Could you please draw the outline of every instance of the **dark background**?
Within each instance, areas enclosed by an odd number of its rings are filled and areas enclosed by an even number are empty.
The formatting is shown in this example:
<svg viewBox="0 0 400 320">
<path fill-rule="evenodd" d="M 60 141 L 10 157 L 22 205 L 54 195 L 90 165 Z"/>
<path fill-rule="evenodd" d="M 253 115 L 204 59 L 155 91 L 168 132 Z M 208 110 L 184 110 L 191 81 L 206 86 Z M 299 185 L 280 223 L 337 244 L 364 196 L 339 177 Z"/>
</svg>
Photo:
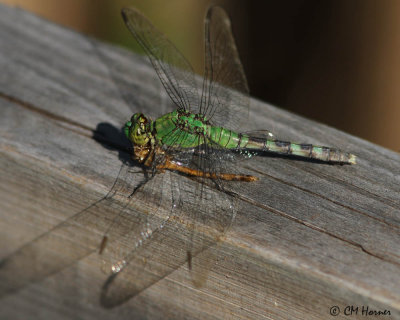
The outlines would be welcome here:
<svg viewBox="0 0 400 320">
<path fill-rule="evenodd" d="M 266 0 L 262 1 L 226 0 L 134 0 L 130 1 L 114 0 L 0 0 L 5 3 L 18 5 L 56 22 L 108 41 L 135 48 L 135 42 L 124 26 L 119 12 L 122 6 L 134 6 L 140 10 L 175 43 L 192 64 L 197 72 L 201 73 L 203 66 L 203 20 L 207 7 L 211 4 L 221 4 L 232 18 L 233 30 L 243 65 L 248 78 L 251 94 L 262 100 L 337 128 L 394 150 L 400 152 L 400 4 L 400 0 Z"/>
</svg>

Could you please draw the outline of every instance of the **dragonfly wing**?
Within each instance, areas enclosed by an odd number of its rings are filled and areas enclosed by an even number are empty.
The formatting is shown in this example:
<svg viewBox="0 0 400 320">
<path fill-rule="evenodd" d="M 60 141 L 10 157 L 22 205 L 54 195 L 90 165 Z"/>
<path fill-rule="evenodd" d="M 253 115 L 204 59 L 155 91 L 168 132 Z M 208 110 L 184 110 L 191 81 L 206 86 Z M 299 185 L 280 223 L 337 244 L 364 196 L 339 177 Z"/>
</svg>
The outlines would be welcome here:
<svg viewBox="0 0 400 320">
<path fill-rule="evenodd" d="M 178 228 L 177 224 L 167 219 L 162 225 L 162 227 L 154 229 L 151 236 L 127 256 L 124 263 L 119 271 L 112 273 L 104 284 L 101 292 L 100 301 L 103 307 L 110 308 L 117 306 L 136 296 L 149 287 L 164 278 L 184 264 L 187 259 L 180 240 L 175 238 L 175 234 L 179 236 L 182 229 Z"/>
<path fill-rule="evenodd" d="M 163 221 L 168 218 L 164 215 L 160 215 L 164 212 L 160 208 L 166 205 L 168 198 L 164 196 L 163 188 L 158 187 L 163 184 L 163 175 L 155 175 L 149 179 L 146 183 L 139 187 L 129 197 L 129 205 L 124 207 L 116 217 L 112 221 L 103 238 L 100 252 L 103 262 L 102 270 L 107 274 L 120 272 L 128 262 L 129 255 L 138 248 L 146 241 L 151 238 L 153 232 L 162 227 Z"/>
<path fill-rule="evenodd" d="M 249 91 L 246 78 L 238 53 L 231 29 L 231 25 L 229 17 L 222 8 L 214 6 L 208 10 L 205 22 L 205 71 L 201 101 L 199 109 L 195 111 L 204 114 L 214 125 L 227 127 L 234 130 L 238 130 L 241 125 L 248 119 L 249 105 Z"/>
<path fill-rule="evenodd" d="M 188 253 L 188 265 L 192 281 L 196 287 L 202 287 L 207 280 L 209 271 L 211 270 L 217 259 L 216 247 L 226 234 L 233 222 L 237 211 L 237 199 L 219 188 L 220 186 L 218 182 L 214 180 L 207 183 L 198 183 L 195 187 L 196 198 L 193 204 L 193 209 L 190 213 L 193 229 L 187 243 L 186 249 Z"/>
<path fill-rule="evenodd" d="M 119 305 L 138 294 L 175 270 L 185 262 L 186 257 L 180 258 L 178 253 L 182 248 L 182 244 L 173 242 L 174 235 L 179 233 L 175 230 L 176 224 L 171 212 L 175 206 L 170 181 L 171 172 L 166 172 L 155 175 L 151 180 L 135 191 L 131 198 L 131 205 L 124 210 L 115 220 L 106 235 L 108 240 L 102 253 L 106 271 L 111 275 L 104 285 L 101 294 L 101 302 L 104 307 L 110 308 Z"/>
<path fill-rule="evenodd" d="M 200 286 L 205 282 L 209 270 L 216 260 L 215 251 L 209 249 L 219 242 L 226 232 L 233 221 L 236 210 L 235 198 L 221 190 L 221 181 L 189 177 L 169 171 L 155 175 L 153 179 L 142 187 L 137 189 L 132 197 L 131 205 L 125 209 L 115 222 L 113 227 L 107 232 L 107 244 L 102 254 L 105 261 L 111 263 L 106 266 L 111 275 L 101 291 L 101 302 L 104 307 L 110 308 L 118 305 L 137 295 L 147 288 L 168 275 L 189 261 L 190 274 L 194 284 Z M 209 172 L 220 172 L 203 159 L 195 159 L 192 155 L 191 168 L 199 166 Z M 141 216 L 129 214 L 132 209 L 136 212 L 141 212 Z M 196 258 L 201 255 L 201 259 Z"/>
<path fill-rule="evenodd" d="M 58 272 L 94 252 L 99 250 L 99 246 L 103 236 L 109 224 L 109 220 L 118 215 L 129 203 L 129 201 L 120 201 L 116 198 L 121 194 L 125 194 L 133 183 L 134 175 L 129 173 L 129 166 L 123 165 L 111 190 L 105 197 L 94 203 L 85 209 L 77 213 L 51 230 L 28 243 L 15 252 L 0 261 L 0 296 L 3 296 L 23 288 L 28 285 L 42 280 L 49 276 Z M 124 181 L 119 177 L 125 177 Z"/>
<path fill-rule="evenodd" d="M 188 263 L 193 283 L 197 286 L 202 286 L 206 280 L 209 271 L 216 260 L 216 254 L 215 247 L 226 234 L 233 222 L 237 212 L 237 199 L 234 192 L 240 186 L 237 181 L 228 182 L 220 178 L 220 173 L 229 173 L 233 174 L 237 172 L 235 165 L 236 161 L 231 157 L 237 157 L 228 150 L 223 150 L 217 145 L 207 140 L 207 142 L 198 146 L 193 154 L 188 167 L 203 172 L 203 176 L 180 181 L 179 190 L 185 191 L 184 205 L 189 233 L 186 243 L 186 249 L 188 253 Z M 214 175 L 213 179 L 207 178 L 207 175 Z"/>
<path fill-rule="evenodd" d="M 150 21 L 134 8 L 122 8 L 122 15 L 127 26 L 130 31 L 141 46 L 149 58 L 161 81 L 165 89 L 172 100 L 179 108 L 189 110 L 192 105 L 198 105 L 200 101 L 198 87 L 193 69 L 189 63 L 174 45 L 166 38 L 164 34 L 157 30 Z"/>
<path fill-rule="evenodd" d="M 150 204 L 149 212 L 144 214 L 145 218 L 138 224 L 147 228 L 145 232 L 139 232 L 137 218 L 133 219 L 129 218 L 129 212 L 125 211 L 123 217 L 118 221 L 118 225 L 124 224 L 124 228 L 133 229 L 114 237 L 112 229 L 108 234 L 111 240 L 107 246 L 104 253 L 106 260 L 118 261 L 111 266 L 112 272 L 108 280 L 103 286 L 101 294 L 101 303 L 104 307 L 111 308 L 121 304 L 133 297 L 168 275 L 186 263 L 191 256 L 195 256 L 215 242 L 215 236 L 210 240 L 205 235 L 209 235 L 205 230 L 203 221 L 203 227 L 196 225 L 199 221 L 199 214 L 194 215 L 198 218 L 194 220 L 193 210 L 202 212 L 203 220 L 206 218 L 207 208 L 212 204 L 207 202 L 203 203 L 199 202 L 195 191 L 203 187 L 190 179 L 173 172 L 166 171 L 165 173 L 157 174 L 153 180 L 142 188 L 138 189 L 133 197 L 135 205 L 146 207 Z M 149 199 L 148 194 L 158 194 Z M 201 229 L 201 236 L 194 235 Z M 204 195 L 209 193 L 204 190 Z M 196 207 L 203 204 L 202 208 Z"/>
</svg>

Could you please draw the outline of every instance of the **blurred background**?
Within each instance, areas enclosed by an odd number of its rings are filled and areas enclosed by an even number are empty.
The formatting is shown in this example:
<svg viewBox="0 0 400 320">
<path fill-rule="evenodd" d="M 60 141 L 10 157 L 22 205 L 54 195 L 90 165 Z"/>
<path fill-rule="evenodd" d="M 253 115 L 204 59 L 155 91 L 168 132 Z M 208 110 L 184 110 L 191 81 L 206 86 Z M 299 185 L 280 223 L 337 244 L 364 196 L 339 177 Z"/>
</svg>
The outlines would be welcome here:
<svg viewBox="0 0 400 320">
<path fill-rule="evenodd" d="M 144 13 L 159 29 L 163 31 L 188 59 L 199 74 L 203 71 L 203 20 L 207 7 L 211 4 L 218 4 L 224 7 L 232 18 L 233 31 L 248 80 L 252 96 L 280 107 L 313 119 L 399 152 L 400 148 L 400 0 L 266 0 L 262 1 L 224 0 L 67 0 L 0 0 L 0 2 L 18 6 L 58 23 L 106 41 L 135 49 L 136 43 L 125 27 L 120 15 L 120 9 L 124 6 L 134 6 Z"/>
</svg>

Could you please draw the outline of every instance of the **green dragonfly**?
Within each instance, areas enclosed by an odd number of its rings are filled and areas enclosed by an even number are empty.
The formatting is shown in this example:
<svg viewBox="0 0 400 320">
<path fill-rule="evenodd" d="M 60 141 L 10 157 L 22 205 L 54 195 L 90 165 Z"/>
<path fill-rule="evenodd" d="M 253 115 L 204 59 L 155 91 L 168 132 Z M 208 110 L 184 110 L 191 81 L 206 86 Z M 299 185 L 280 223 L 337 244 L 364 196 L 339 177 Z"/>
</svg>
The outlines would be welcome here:
<svg viewBox="0 0 400 320">
<path fill-rule="evenodd" d="M 125 125 L 124 132 L 133 145 L 131 157 L 145 169 L 144 181 L 137 181 L 128 164 L 123 165 L 111 190 L 105 197 L 17 251 L 0 263 L 0 278 L 4 291 L 13 291 L 31 282 L 35 282 L 92 253 L 99 252 L 104 268 L 109 276 L 101 291 L 101 303 L 107 307 L 113 307 L 136 295 L 187 262 L 191 279 L 195 285 L 202 285 L 207 278 L 207 273 L 216 258 L 216 250 L 209 248 L 220 242 L 231 225 L 238 210 L 239 194 L 243 184 L 250 185 L 259 179 L 255 176 L 239 170 L 238 161 L 250 158 L 260 153 L 276 153 L 342 164 L 353 164 L 357 161 L 355 155 L 332 148 L 277 140 L 268 130 L 240 133 L 240 128 L 247 119 L 249 111 L 249 98 L 247 81 L 238 54 L 231 30 L 230 21 L 225 11 L 219 7 L 210 7 L 205 18 L 205 73 L 202 82 L 195 74 L 191 66 L 174 45 L 139 12 L 132 8 L 124 8 L 121 13 L 128 28 L 145 51 L 175 107 L 174 111 L 165 114 L 154 120 L 141 113 L 135 113 Z M 40 258 L 27 270 L 22 271 L 18 267 L 36 256 Z M 61 248 L 65 254 L 57 254 L 55 247 Z"/>
<path fill-rule="evenodd" d="M 220 240 L 231 224 L 236 214 L 236 196 L 241 185 L 236 181 L 251 182 L 258 180 L 255 176 L 238 172 L 237 160 L 251 157 L 259 152 L 266 152 L 290 155 L 334 163 L 353 164 L 357 161 L 354 155 L 337 149 L 309 144 L 299 144 L 275 139 L 271 133 L 266 130 L 249 133 L 241 133 L 236 131 L 247 118 L 249 111 L 249 92 L 247 82 L 234 41 L 228 16 L 222 8 L 214 6 L 208 10 L 205 20 L 205 73 L 202 82 L 198 80 L 190 64 L 169 40 L 159 31 L 137 10 L 130 8 L 122 9 L 122 15 L 127 27 L 139 43 L 150 60 L 162 84 L 177 109 L 153 120 L 141 113 L 134 114 L 124 127 L 125 136 L 131 141 L 133 148 L 132 159 L 151 169 L 152 177 L 160 173 L 164 176 L 166 170 L 180 173 L 191 178 L 198 183 L 183 185 L 182 181 L 171 175 L 169 185 L 170 194 L 164 197 L 170 199 L 172 206 L 166 212 L 160 226 L 179 221 L 189 233 L 182 245 L 187 254 L 187 259 L 194 283 L 201 284 L 206 278 L 207 267 L 201 266 L 196 271 L 192 265 L 192 256 L 203 253 L 202 259 L 212 263 L 212 250 L 207 251 L 205 258 L 203 251 Z M 159 198 L 159 189 L 166 185 L 152 182 L 143 187 L 151 197 L 142 197 L 154 203 L 154 198 Z M 121 272 L 129 263 L 136 251 L 133 250 L 111 267 L 115 273 Z M 160 220 L 147 230 L 151 233 L 159 228 Z M 181 263 L 186 258 L 184 254 L 178 259 Z M 109 238 L 105 235 L 102 247 Z M 160 212 L 159 206 L 152 212 Z"/>
</svg>

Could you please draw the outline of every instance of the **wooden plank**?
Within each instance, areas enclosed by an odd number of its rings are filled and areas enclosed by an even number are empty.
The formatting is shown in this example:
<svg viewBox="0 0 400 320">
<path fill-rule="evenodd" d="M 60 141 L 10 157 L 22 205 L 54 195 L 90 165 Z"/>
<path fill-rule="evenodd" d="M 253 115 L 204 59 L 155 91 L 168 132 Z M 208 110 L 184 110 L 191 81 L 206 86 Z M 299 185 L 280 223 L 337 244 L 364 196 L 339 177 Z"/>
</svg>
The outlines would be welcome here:
<svg viewBox="0 0 400 320">
<path fill-rule="evenodd" d="M 335 166 L 275 157 L 256 157 L 242 164 L 242 169 L 259 176 L 260 182 L 242 185 L 239 211 L 232 227 L 220 245 L 210 249 L 218 259 L 212 267 L 207 281 L 202 288 L 193 287 L 185 264 L 120 306 L 108 309 L 101 305 L 101 290 L 108 276 L 101 271 L 102 258 L 96 251 L 84 252 L 80 258 L 43 278 L 34 277 L 42 271 L 36 269 L 51 257 L 68 261 L 77 254 L 65 249 L 74 247 L 67 241 L 76 241 L 76 248 L 85 248 L 84 239 L 90 242 L 101 238 L 101 232 L 95 233 L 86 239 L 83 234 L 67 234 L 66 243 L 54 242 L 52 257 L 49 248 L 43 247 L 40 255 L 16 257 L 15 252 L 31 246 L 43 234 L 102 198 L 110 189 L 126 156 L 114 146 L 123 143 L 118 129 L 134 112 L 143 111 L 153 116 L 160 115 L 168 109 L 169 101 L 151 67 L 143 58 L 59 27 L 21 10 L 0 5 L 0 84 L 1 122 L 0 165 L 1 180 L 0 219 L 0 318 L 97 318 L 130 318 L 134 315 L 143 318 L 230 318 L 315 319 L 328 318 L 331 306 L 340 306 L 339 318 L 347 318 L 344 313 L 346 306 L 360 307 L 354 318 L 363 318 L 362 307 L 391 312 L 391 319 L 400 318 L 400 241 L 399 222 L 400 214 L 399 193 L 400 189 L 399 154 L 252 99 L 250 119 L 251 128 L 269 129 L 281 138 L 334 146 L 358 155 L 358 164 L 354 166 Z M 94 222 L 98 231 L 107 227 L 107 218 L 117 214 L 124 202 L 122 197 L 97 213 L 102 219 Z M 102 144 L 92 138 L 95 130 L 102 135 Z M 11 285 L 19 285 L 18 290 L 10 292 Z M 141 180 L 139 174 L 132 183 Z"/>
</svg>

